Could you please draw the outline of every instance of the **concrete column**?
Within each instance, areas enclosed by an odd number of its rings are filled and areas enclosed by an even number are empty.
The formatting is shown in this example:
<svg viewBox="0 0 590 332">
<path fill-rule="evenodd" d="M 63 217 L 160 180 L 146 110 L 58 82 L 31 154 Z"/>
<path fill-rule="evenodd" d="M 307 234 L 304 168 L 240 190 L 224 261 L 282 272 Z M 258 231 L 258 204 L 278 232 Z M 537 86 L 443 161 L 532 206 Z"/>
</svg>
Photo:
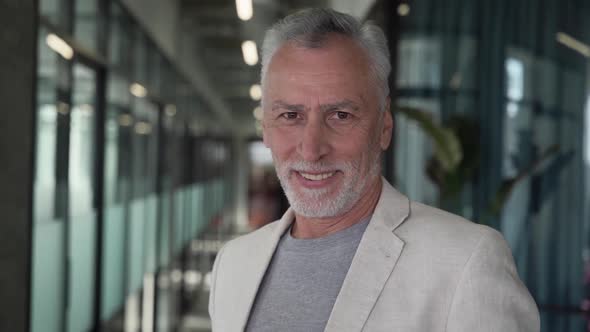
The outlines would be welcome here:
<svg viewBox="0 0 590 332">
<path fill-rule="evenodd" d="M 0 331 L 28 331 L 29 317 L 31 243 L 33 161 L 35 98 L 37 21 L 36 16 L 37 0 L 0 0 L 0 44 L 2 48 L 0 55 L 0 231 L 0 325 Z"/>
</svg>

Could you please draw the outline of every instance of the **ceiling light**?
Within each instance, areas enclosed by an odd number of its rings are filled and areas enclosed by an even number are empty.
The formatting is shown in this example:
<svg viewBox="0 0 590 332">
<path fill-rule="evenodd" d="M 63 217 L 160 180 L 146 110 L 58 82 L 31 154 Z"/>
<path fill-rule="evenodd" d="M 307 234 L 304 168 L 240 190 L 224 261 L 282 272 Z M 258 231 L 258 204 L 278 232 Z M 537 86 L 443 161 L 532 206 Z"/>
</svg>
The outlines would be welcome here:
<svg viewBox="0 0 590 332">
<path fill-rule="evenodd" d="M 242 44 L 242 50 L 243 56 L 245 63 L 251 66 L 257 65 L 258 61 L 258 56 L 256 44 L 254 41 L 248 40 L 249 41 L 244 41 Z"/>
<path fill-rule="evenodd" d="M 510 118 L 514 118 L 518 115 L 519 111 L 518 106 L 516 102 L 509 102 L 506 109 L 507 113 Z"/>
<path fill-rule="evenodd" d="M 561 32 L 559 32 L 556 36 L 558 42 L 578 52 L 586 57 L 590 57 L 590 46 L 576 39 L 565 33 Z"/>
<path fill-rule="evenodd" d="M 452 88 L 456 90 L 457 90 L 460 88 L 462 81 L 462 77 L 460 72 L 455 72 L 451 78 L 451 79 L 449 83 Z"/>
<path fill-rule="evenodd" d="M 261 107 L 259 106 L 258 106 L 254 109 L 253 114 L 255 119 L 259 121 L 261 121 L 263 117 L 263 111 Z"/>
<path fill-rule="evenodd" d="M 402 3 L 398 6 L 397 10 L 399 15 L 402 16 L 406 16 L 408 15 L 410 11 L 410 7 L 409 5 L 405 3 Z"/>
<path fill-rule="evenodd" d="M 82 115 L 87 116 L 91 116 L 94 110 L 93 106 L 89 104 L 83 104 L 79 106 L 79 109 Z"/>
<path fill-rule="evenodd" d="M 182 271 L 178 269 L 174 269 L 171 273 L 170 276 L 172 283 L 177 284 L 178 284 L 183 280 L 183 276 Z"/>
<path fill-rule="evenodd" d="M 139 98 L 142 98 L 146 96 L 147 95 L 147 91 L 145 87 L 138 83 L 133 83 L 130 87 L 130 92 L 135 96 Z"/>
<path fill-rule="evenodd" d="M 189 270 L 184 273 L 184 281 L 187 286 L 195 287 L 200 283 L 203 278 L 203 274 L 199 271 Z"/>
<path fill-rule="evenodd" d="M 51 33 L 47 35 L 46 40 L 47 45 L 54 51 L 59 54 L 64 58 L 68 60 L 72 59 L 74 52 L 71 46 L 66 42 L 62 39 L 56 35 Z"/>
<path fill-rule="evenodd" d="M 121 126 L 128 127 L 132 125 L 133 123 L 133 118 L 131 115 L 127 114 L 121 114 L 118 121 L 120 125 Z"/>
<path fill-rule="evenodd" d="M 57 112 L 63 115 L 67 115 L 68 114 L 70 109 L 70 105 L 66 103 L 62 102 L 58 102 L 57 108 Z"/>
<path fill-rule="evenodd" d="M 236 6 L 237 14 L 240 19 L 244 21 L 246 21 L 252 18 L 253 14 L 252 0 L 236 0 Z"/>
<path fill-rule="evenodd" d="M 263 137 L 263 129 L 261 121 L 256 121 L 255 123 L 255 127 L 256 135 L 260 137 Z"/>
<path fill-rule="evenodd" d="M 151 128 L 152 130 L 151 124 L 142 121 L 137 123 L 136 123 L 134 128 L 136 133 L 142 135 L 146 135 L 151 133 Z"/>
<path fill-rule="evenodd" d="M 205 276 L 204 282 L 205 288 L 205 289 L 209 290 L 211 286 L 212 281 L 212 277 L 211 272 L 207 272 Z"/>
<path fill-rule="evenodd" d="M 253 100 L 258 101 L 261 99 L 262 93 L 261 87 L 259 84 L 255 84 L 253 85 L 252 85 L 249 92 L 250 94 L 250 96 Z"/>
<path fill-rule="evenodd" d="M 166 105 L 165 110 L 165 114 L 170 117 L 172 117 L 176 115 L 177 110 L 175 105 L 173 104 L 168 104 L 170 105 Z"/>
</svg>

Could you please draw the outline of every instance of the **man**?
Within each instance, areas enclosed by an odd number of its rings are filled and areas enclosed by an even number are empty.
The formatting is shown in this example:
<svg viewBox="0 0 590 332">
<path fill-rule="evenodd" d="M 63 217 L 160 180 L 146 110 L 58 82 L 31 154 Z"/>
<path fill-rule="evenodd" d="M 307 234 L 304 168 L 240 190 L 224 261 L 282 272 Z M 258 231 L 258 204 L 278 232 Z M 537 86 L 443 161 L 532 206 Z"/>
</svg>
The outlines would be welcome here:
<svg viewBox="0 0 590 332">
<path fill-rule="evenodd" d="M 330 10 L 312 9 L 289 16 L 268 31 L 263 46 L 262 64 L 263 110 L 263 138 L 273 155 L 278 176 L 291 206 L 281 219 L 254 232 L 229 242 L 219 253 L 214 266 L 209 308 L 214 331 L 473 331 L 539 331 L 539 318 L 535 303 L 518 277 L 509 249 L 499 232 L 413 201 L 398 192 L 380 176 L 380 156 L 390 143 L 393 127 L 387 81 L 390 69 L 386 40 L 381 30 L 371 24 L 361 25 L 353 17 Z"/>
</svg>

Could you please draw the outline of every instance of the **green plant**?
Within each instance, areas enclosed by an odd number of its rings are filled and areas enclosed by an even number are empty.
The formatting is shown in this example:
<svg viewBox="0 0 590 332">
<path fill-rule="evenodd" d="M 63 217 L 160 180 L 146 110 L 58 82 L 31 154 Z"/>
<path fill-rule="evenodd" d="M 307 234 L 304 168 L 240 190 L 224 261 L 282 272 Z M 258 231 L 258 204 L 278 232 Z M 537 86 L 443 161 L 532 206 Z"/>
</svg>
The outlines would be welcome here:
<svg viewBox="0 0 590 332">
<path fill-rule="evenodd" d="M 408 107 L 397 107 L 396 113 L 402 114 L 410 120 L 414 121 L 424 132 L 434 144 L 434 154 L 428 161 L 425 172 L 428 177 L 439 188 L 439 206 L 451 205 L 455 202 L 467 183 L 471 181 L 480 167 L 479 145 L 480 135 L 480 130 L 476 121 L 464 115 L 456 115 L 449 118 L 446 124 L 440 124 L 435 121 L 430 113 L 419 109 Z M 526 178 L 537 172 L 542 163 L 559 152 L 559 147 L 555 145 L 549 148 L 527 166 L 522 169 L 516 176 L 503 181 L 484 214 L 481 223 L 487 223 L 489 218 L 496 217 L 500 214 L 514 189 Z"/>
</svg>

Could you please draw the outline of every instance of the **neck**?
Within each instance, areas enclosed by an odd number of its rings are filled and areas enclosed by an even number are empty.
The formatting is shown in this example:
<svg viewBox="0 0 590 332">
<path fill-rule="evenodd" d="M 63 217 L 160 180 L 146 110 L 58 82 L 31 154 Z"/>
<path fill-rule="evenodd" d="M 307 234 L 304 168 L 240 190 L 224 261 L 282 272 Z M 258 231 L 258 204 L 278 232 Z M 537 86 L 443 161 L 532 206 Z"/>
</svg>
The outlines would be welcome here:
<svg viewBox="0 0 590 332">
<path fill-rule="evenodd" d="M 349 227 L 363 220 L 372 214 L 379 199 L 381 193 L 382 183 L 381 177 L 377 176 L 375 180 L 368 185 L 367 189 L 349 211 L 339 216 L 324 218 L 309 218 L 295 214 L 295 221 L 293 225 L 291 233 L 294 238 L 308 239 L 324 237 Z"/>
</svg>

